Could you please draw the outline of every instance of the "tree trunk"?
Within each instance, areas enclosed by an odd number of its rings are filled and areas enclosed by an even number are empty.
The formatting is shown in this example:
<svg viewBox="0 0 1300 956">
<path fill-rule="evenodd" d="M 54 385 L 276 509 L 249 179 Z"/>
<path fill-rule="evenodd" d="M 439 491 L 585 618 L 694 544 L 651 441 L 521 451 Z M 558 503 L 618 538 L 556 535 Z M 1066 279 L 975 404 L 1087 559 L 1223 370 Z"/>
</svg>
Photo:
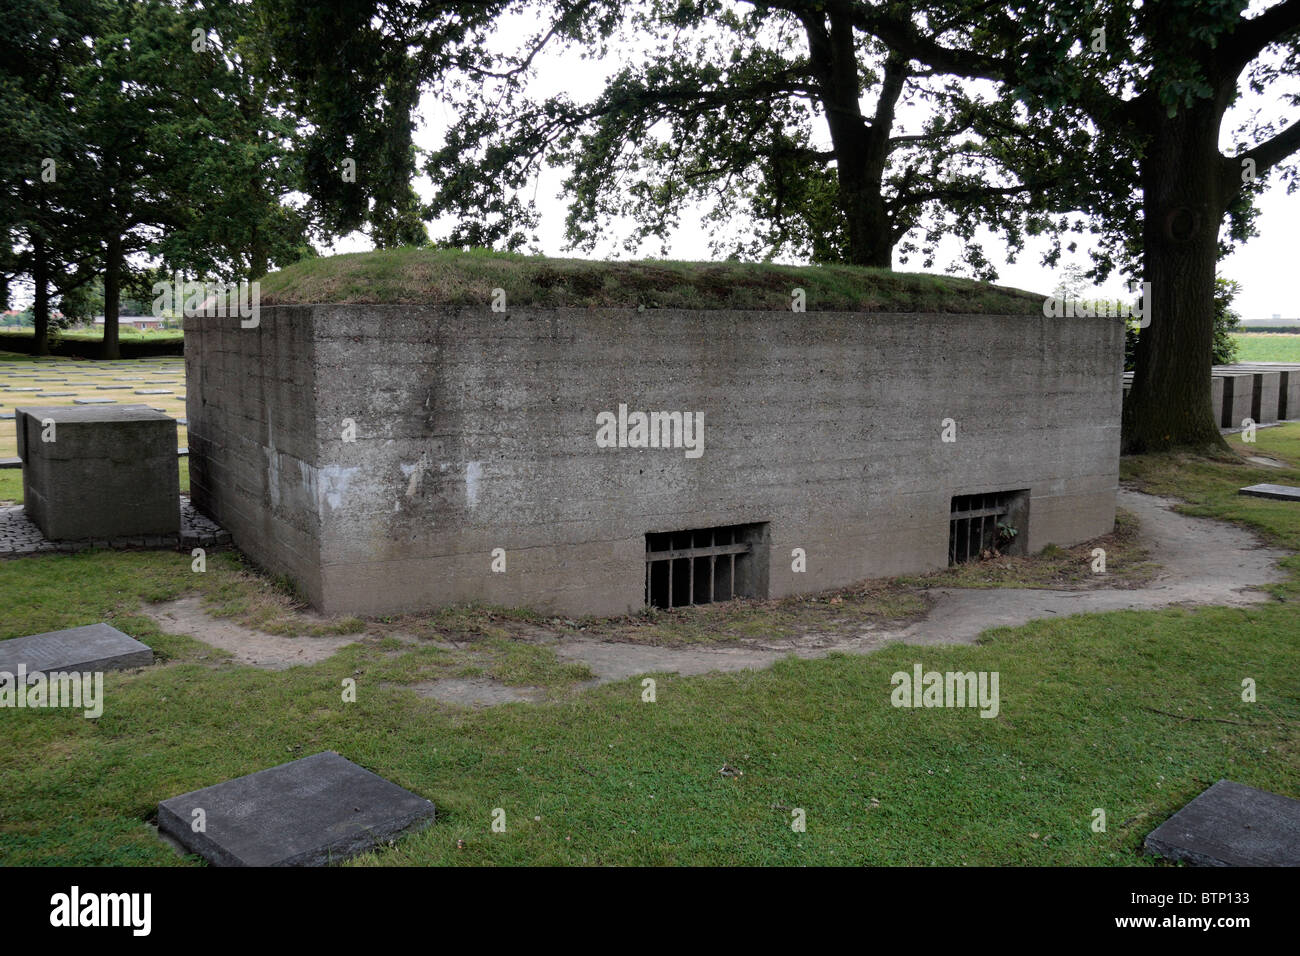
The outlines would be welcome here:
<svg viewBox="0 0 1300 956">
<path fill-rule="evenodd" d="M 848 239 L 847 260 L 850 264 L 888 269 L 892 266 L 892 243 L 890 223 L 880 192 L 881 181 L 871 182 L 857 170 L 848 169 L 841 160 L 838 167 L 839 200 L 847 225 Z"/>
<path fill-rule="evenodd" d="M 821 87 L 820 101 L 825 112 L 836 164 L 838 206 L 845 221 L 847 241 L 845 260 L 850 264 L 888 269 L 892 266 L 892 225 L 881 193 L 889 132 L 893 117 L 893 105 L 901 88 L 899 79 L 891 82 L 888 94 L 882 85 L 882 101 L 886 102 L 888 116 L 869 123 L 861 112 L 859 66 L 853 25 L 843 16 L 831 15 L 828 28 L 820 14 L 803 16 L 813 65 Z"/>
<path fill-rule="evenodd" d="M 49 284 L 46 246 L 43 236 L 35 235 L 32 239 L 32 277 L 34 285 L 34 302 L 33 306 L 34 326 L 33 354 L 37 356 L 49 355 Z"/>
<path fill-rule="evenodd" d="M 120 358 L 119 335 L 118 321 L 120 306 L 121 274 L 123 263 L 122 241 L 119 237 L 113 236 L 107 240 L 104 279 L 104 327 L 101 358 L 111 360 Z"/>
<path fill-rule="evenodd" d="M 250 251 L 250 273 L 247 278 L 251 281 L 258 280 L 265 276 L 269 268 L 266 247 L 261 238 L 259 231 L 254 226 Z"/>
<path fill-rule="evenodd" d="M 1134 381 L 1123 411 L 1123 444 L 1126 453 L 1143 453 L 1178 448 L 1225 449 L 1211 405 L 1211 375 L 1218 232 L 1224 209 L 1218 177 L 1218 115 L 1212 103 L 1168 116 L 1162 111 L 1152 118 L 1152 136 L 1141 174 L 1143 193 L 1144 282 L 1150 282 L 1149 326 L 1141 330 L 1136 348 Z"/>
</svg>

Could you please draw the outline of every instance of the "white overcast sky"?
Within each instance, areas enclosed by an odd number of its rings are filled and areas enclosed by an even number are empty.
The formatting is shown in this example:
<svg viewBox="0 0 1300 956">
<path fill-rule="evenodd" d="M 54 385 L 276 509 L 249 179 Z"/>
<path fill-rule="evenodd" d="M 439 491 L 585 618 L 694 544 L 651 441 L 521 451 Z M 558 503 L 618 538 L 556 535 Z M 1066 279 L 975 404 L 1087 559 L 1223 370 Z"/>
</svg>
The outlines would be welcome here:
<svg viewBox="0 0 1300 956">
<path fill-rule="evenodd" d="M 1299 257 L 1300 193 L 1289 196 L 1275 175 L 1259 202 L 1258 236 L 1220 262 L 1219 273 L 1242 284 L 1237 307 L 1244 319 L 1266 319 L 1276 314 L 1291 318 L 1300 316 L 1292 283 Z M 606 77 L 616 68 L 619 48 L 613 47 L 614 59 L 595 61 L 562 54 L 544 55 L 537 60 L 538 71 L 532 89 L 539 97 L 566 90 L 574 99 L 585 100 L 600 90 Z M 1002 242 L 990 235 L 983 246 L 998 270 L 1000 283 L 1047 294 L 1059 278 L 1059 269 L 1050 272 L 1039 264 L 1047 242 L 1029 243 L 1015 264 L 1007 263 Z M 564 247 L 563 231 L 566 203 L 560 192 L 564 174 L 562 170 L 547 170 L 536 185 L 535 198 L 542 217 L 537 237 L 540 251 L 551 256 L 578 255 Z M 422 98 L 415 138 L 421 148 L 436 148 L 454 118 L 449 105 L 428 94 Z M 1222 148 L 1228 148 L 1237 123 L 1258 108 L 1264 117 L 1286 117 L 1280 89 L 1268 91 L 1263 97 L 1248 96 L 1224 118 Z M 670 241 L 667 257 L 684 260 L 712 259 L 705 231 L 687 217 Z M 597 258 L 627 258 L 618 246 L 626 232 L 612 225 L 609 239 L 590 256 Z M 520 42 L 536 25 L 516 20 L 498 30 L 502 46 Z M 373 248 L 365 236 L 353 235 L 338 241 L 329 252 L 351 252 Z M 896 125 L 912 130 L 920 128 L 924 114 L 900 105 Z M 1088 236 L 1082 235 L 1077 252 L 1061 260 L 1087 267 Z M 1131 298 L 1118 276 L 1097 291 L 1115 297 Z M 934 271 L 956 258 L 957 240 L 941 250 Z M 418 191 L 427 199 L 433 186 L 426 178 L 417 184 Z M 868 89 L 863 109 L 874 109 L 874 91 Z M 919 269 L 916 258 L 907 267 L 894 262 L 896 268 Z M 1078 148 L 1080 144 L 1063 143 L 1063 148 Z M 658 246 L 644 254 L 659 254 Z"/>
</svg>

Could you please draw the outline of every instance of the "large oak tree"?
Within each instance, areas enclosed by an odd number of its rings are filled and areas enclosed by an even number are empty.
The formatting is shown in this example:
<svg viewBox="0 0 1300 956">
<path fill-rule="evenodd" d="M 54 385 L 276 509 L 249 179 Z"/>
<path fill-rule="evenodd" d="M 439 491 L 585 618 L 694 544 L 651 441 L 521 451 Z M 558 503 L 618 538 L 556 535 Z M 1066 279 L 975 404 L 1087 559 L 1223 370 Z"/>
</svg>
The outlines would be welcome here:
<svg viewBox="0 0 1300 956">
<path fill-rule="evenodd" d="M 1253 198 L 1266 174 L 1300 149 L 1300 123 L 1256 125 L 1237 149 L 1222 150 L 1224 115 L 1247 87 L 1262 93 L 1282 76 L 1300 76 L 1300 0 L 1286 0 L 1251 13 L 1245 0 L 1149 0 L 1136 4 L 1126 0 L 1026 0 L 1008 5 L 973 2 L 858 3 L 832 0 L 812 5 L 839 10 L 904 54 L 935 69 L 996 81 L 1049 123 L 1056 116 L 1062 152 L 1093 150 L 1105 160 L 1090 177 L 1077 179 L 1059 200 L 1098 216 L 1118 258 L 1135 251 L 1138 277 L 1151 284 L 1151 324 L 1139 338 L 1135 379 L 1124 412 L 1124 445 L 1129 452 L 1223 445 L 1210 406 L 1210 369 L 1214 324 L 1215 266 L 1225 243 L 1249 235 Z M 1087 124 L 1059 123 L 1061 108 L 1082 112 Z"/>
</svg>

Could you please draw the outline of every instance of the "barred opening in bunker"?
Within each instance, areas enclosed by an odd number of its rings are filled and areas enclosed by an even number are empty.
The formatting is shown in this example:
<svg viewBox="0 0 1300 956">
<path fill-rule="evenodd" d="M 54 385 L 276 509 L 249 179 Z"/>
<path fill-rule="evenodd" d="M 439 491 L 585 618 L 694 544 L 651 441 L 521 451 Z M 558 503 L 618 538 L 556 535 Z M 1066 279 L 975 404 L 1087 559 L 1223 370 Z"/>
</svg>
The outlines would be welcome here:
<svg viewBox="0 0 1300 956">
<path fill-rule="evenodd" d="M 1027 521 L 1028 491 L 1006 491 L 991 493 L 954 496 L 951 501 L 948 566 L 980 558 L 984 552 L 1023 553 Z"/>
<path fill-rule="evenodd" d="M 762 597 L 764 588 L 756 557 L 756 546 L 766 535 L 765 523 L 646 534 L 646 566 L 645 597 L 647 606 L 670 608 L 729 600 L 736 597 Z"/>
</svg>

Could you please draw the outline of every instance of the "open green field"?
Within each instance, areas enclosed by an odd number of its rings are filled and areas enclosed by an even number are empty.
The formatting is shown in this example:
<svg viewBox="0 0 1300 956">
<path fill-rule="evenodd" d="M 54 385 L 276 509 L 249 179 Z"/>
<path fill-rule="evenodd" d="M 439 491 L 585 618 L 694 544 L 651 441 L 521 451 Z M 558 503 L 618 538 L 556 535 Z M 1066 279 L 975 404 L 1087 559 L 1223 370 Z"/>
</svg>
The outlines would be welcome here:
<svg viewBox="0 0 1300 956">
<path fill-rule="evenodd" d="M 302 622 L 285 591 L 226 554 L 210 555 L 206 573 L 193 573 L 188 553 L 91 553 L 0 561 L 1 639 L 104 619 L 155 647 L 160 663 L 133 673 L 108 673 L 104 715 L 93 721 L 71 712 L 0 709 L 0 864 L 193 864 L 159 842 L 146 824 L 159 800 L 329 748 L 436 802 L 437 824 L 355 864 L 936 864 L 1151 865 L 1139 850 L 1146 832 L 1221 777 L 1289 795 L 1300 793 L 1300 607 L 1300 559 L 1287 558 L 1290 581 L 1273 588 L 1274 601 L 1245 609 L 1176 609 L 1056 618 L 987 632 L 978 646 L 888 647 L 872 655 L 782 661 L 769 670 L 697 677 L 659 675 L 656 703 L 643 703 L 638 678 L 584 690 L 585 666 L 560 662 L 546 645 L 507 637 L 508 613 L 465 609 L 393 621 Z M 1252 452 L 1285 461 L 1286 469 L 1266 469 L 1235 461 L 1153 456 L 1125 461 L 1125 477 L 1149 490 L 1185 497 L 1189 512 L 1239 521 L 1291 551 L 1300 548 L 1300 507 L 1238 496 L 1235 489 L 1254 480 L 1300 483 L 1300 424 L 1261 430 Z M 359 641 L 320 663 L 274 672 L 243 666 L 203 643 L 161 631 L 144 607 L 188 593 L 200 594 L 213 610 L 284 633 L 357 633 Z M 926 669 L 1000 672 L 1001 712 L 992 720 L 971 709 L 894 709 L 890 676 L 920 661 Z M 478 674 L 545 689 L 546 700 L 469 711 L 419 697 L 411 687 L 433 676 Z M 1240 700 L 1246 676 L 1259 685 L 1258 703 Z M 1107 810 L 1107 832 L 1090 830 L 1094 807 Z M 357 702 L 342 701 L 343 679 L 357 680 Z M 506 811 L 506 833 L 490 832 L 495 808 Z M 806 812 L 807 832 L 790 830 L 795 807 Z M 660 617 L 681 621 L 708 609 L 683 609 Z M 720 775 L 726 763 L 744 775 Z"/>
<path fill-rule="evenodd" d="M 1237 360 L 1241 362 L 1291 362 L 1300 363 L 1300 334 L 1278 333 L 1236 333 L 1233 337 L 1238 344 Z"/>
<path fill-rule="evenodd" d="M 127 327 L 119 327 L 119 342 L 166 342 L 175 343 L 183 341 L 183 332 L 179 329 L 140 330 Z M 103 342 L 103 328 L 92 329 L 88 328 L 59 329 L 55 335 L 59 339 L 93 342 Z M 14 335 L 19 336 L 30 336 L 34 333 L 30 327 L 8 327 L 0 330 L 0 343 L 4 336 Z"/>
</svg>

